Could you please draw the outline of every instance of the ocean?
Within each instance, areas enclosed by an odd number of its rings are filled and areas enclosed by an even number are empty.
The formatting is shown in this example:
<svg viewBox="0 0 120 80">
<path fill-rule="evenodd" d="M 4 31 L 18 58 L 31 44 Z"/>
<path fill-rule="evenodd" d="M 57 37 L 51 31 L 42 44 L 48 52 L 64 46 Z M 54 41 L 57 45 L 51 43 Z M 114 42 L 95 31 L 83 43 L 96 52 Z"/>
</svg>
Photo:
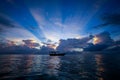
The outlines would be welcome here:
<svg viewBox="0 0 120 80">
<path fill-rule="evenodd" d="M 68 55 L 67 54 L 64 56 L 57 56 L 41 55 L 27 54 L 29 55 L 18 54 L 20 55 L 12 54 L 8 54 L 0 55 L 0 80 L 120 80 L 120 54 L 118 53 L 106 53 L 98 52 L 94 53 L 90 52 L 85 52 L 87 53 L 83 53 Z"/>
</svg>

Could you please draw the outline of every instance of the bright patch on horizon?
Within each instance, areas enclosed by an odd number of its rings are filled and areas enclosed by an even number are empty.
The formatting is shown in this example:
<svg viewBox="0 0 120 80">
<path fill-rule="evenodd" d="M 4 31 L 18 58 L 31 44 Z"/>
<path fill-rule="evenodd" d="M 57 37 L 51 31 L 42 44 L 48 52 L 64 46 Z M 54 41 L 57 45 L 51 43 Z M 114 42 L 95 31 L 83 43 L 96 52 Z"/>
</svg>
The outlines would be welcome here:
<svg viewBox="0 0 120 80">
<path fill-rule="evenodd" d="M 70 51 L 82 52 L 83 50 L 83 48 L 72 48 Z"/>
</svg>

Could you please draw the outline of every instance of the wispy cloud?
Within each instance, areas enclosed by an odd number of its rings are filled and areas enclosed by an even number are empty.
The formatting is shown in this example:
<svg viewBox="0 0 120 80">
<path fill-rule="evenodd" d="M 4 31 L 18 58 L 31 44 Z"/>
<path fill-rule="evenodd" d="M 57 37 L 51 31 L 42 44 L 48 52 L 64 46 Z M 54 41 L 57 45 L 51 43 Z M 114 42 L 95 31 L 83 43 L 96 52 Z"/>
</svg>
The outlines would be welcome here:
<svg viewBox="0 0 120 80">
<path fill-rule="evenodd" d="M 19 25 L 13 20 L 7 16 L 3 14 L 0 14 L 0 31 L 2 31 L 8 28 L 20 27 L 20 25 Z"/>
<path fill-rule="evenodd" d="M 105 14 L 101 16 L 101 21 L 102 19 L 103 23 L 94 27 L 97 28 L 103 28 L 109 26 L 109 25 L 115 27 L 119 27 L 120 25 L 120 13 L 114 13 L 112 14 L 108 13 L 110 14 Z"/>
</svg>

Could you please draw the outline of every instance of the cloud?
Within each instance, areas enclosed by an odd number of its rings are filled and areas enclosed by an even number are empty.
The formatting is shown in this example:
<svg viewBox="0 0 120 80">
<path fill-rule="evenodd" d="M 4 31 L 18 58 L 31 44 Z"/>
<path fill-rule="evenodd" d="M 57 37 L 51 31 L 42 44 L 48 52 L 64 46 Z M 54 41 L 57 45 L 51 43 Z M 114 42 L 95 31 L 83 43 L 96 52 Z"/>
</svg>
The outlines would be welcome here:
<svg viewBox="0 0 120 80">
<path fill-rule="evenodd" d="M 9 38 L 10 36 L 13 36 L 16 35 L 16 38 L 17 36 L 20 36 L 16 34 L 20 34 L 23 30 L 22 26 L 21 26 L 10 18 L 8 16 L 2 14 L 0 14 L 0 33 L 1 35 L 0 35 L 1 38 Z M 22 31 L 19 30 L 22 30 Z M 13 37 L 10 37 L 13 38 Z M 20 32 L 19 32 L 20 31 Z M 22 34 L 23 34 L 23 33 Z"/>
<path fill-rule="evenodd" d="M 116 26 L 116 27 L 120 27 L 120 13 L 115 13 L 111 14 L 108 14 L 102 15 L 101 19 L 103 22 L 103 23 L 97 26 L 94 27 L 96 28 L 100 28 L 105 27 L 109 25 Z"/>
<path fill-rule="evenodd" d="M 109 32 L 102 32 L 100 33 L 95 35 L 93 39 L 93 43 L 88 44 L 88 46 L 84 48 L 84 51 L 101 51 L 113 45 L 114 43 L 114 41 L 110 36 Z"/>
<path fill-rule="evenodd" d="M 47 53 L 48 55 L 49 52 L 55 50 L 49 46 L 42 46 L 40 50 L 40 53 L 46 54 Z"/>
<path fill-rule="evenodd" d="M 20 27 L 20 25 L 19 25 L 10 18 L 8 16 L 1 14 L 0 15 L 0 31 L 2 32 L 6 30 L 7 29 L 18 27 Z"/>
<path fill-rule="evenodd" d="M 120 46 L 120 40 L 116 40 L 118 41 L 115 41 L 115 45 L 116 45 Z"/>
<path fill-rule="evenodd" d="M 99 44 L 93 45 L 95 44 L 88 44 L 90 45 L 85 48 L 84 47 L 84 51 L 101 51 L 107 48 L 109 46 L 105 44 Z"/>
<path fill-rule="evenodd" d="M 114 41 L 114 44 L 113 44 L 107 48 L 106 47 L 105 51 L 120 51 L 120 40 Z"/>
<path fill-rule="evenodd" d="M 39 50 L 35 47 L 40 47 L 40 44 L 32 40 L 23 40 L 24 43 L 23 44 L 19 44 L 19 45 L 14 41 L 6 40 L 1 42 L 0 43 L 0 52 L 1 54 L 8 53 L 23 53 L 21 54 L 26 53 L 34 53 L 38 51 Z"/>
<path fill-rule="evenodd" d="M 79 39 L 73 38 L 74 39 L 60 40 L 59 47 L 58 45 L 57 50 L 64 51 L 71 51 L 73 49 L 84 49 L 84 51 L 101 51 L 107 49 L 107 48 L 113 46 L 117 46 L 115 45 L 119 42 L 116 43 L 111 37 L 109 33 L 110 32 L 103 32 L 99 33 L 93 36 L 92 35 L 90 36 Z"/>
<path fill-rule="evenodd" d="M 0 14 L 0 25 L 3 25 L 7 27 L 14 27 L 13 22 L 12 23 L 11 18 L 10 20 L 7 16 L 3 15 Z"/>
<path fill-rule="evenodd" d="M 0 44 L 5 44 L 1 46 L 7 47 L 16 46 L 26 46 L 30 48 L 40 47 L 40 44 L 38 43 L 34 40 L 29 39 L 20 41 L 20 39 L 18 43 L 16 40 L 13 41 L 5 39 L 3 40 L 4 39 L 0 40 Z M 19 43 L 21 44 L 18 44 Z"/>
<path fill-rule="evenodd" d="M 24 54 L 22 53 L 29 53 L 27 54 L 32 53 L 37 53 L 46 54 L 47 52 L 47 54 L 51 51 L 53 51 L 56 47 L 56 45 L 54 44 L 48 44 L 44 45 L 46 44 L 42 45 L 41 45 L 34 40 L 29 39 L 25 40 L 22 40 L 23 43 L 22 43 L 18 45 L 17 42 L 4 39 L 6 40 L 2 41 L 4 40 L 0 41 L 0 53 L 18 53 L 16 54 L 20 53 Z"/>
<path fill-rule="evenodd" d="M 62 52 L 63 50 L 63 52 L 66 51 L 64 52 L 71 51 L 83 51 L 81 50 L 88 51 L 111 51 L 113 50 L 118 51 L 120 48 L 120 41 L 115 41 L 111 38 L 109 33 L 107 32 L 103 32 L 98 34 L 97 34 L 93 36 L 92 35 L 90 36 L 79 39 L 73 38 L 72 39 L 60 40 L 60 42 L 58 48 L 56 45 L 57 44 L 51 44 L 47 43 L 49 44 L 46 43 L 42 46 L 38 43 L 34 40 L 30 39 L 22 40 L 23 43 L 18 45 L 16 41 L 12 41 L 5 39 L 6 40 L 1 40 L 0 43 L 0 54 L 1 52 L 4 53 L 2 52 L 11 53 L 37 53 L 46 54 L 50 52 L 51 51 L 52 51 L 57 47 L 57 49 L 58 50 Z M 93 44 L 94 43 L 94 39 L 95 37 L 99 38 L 100 41 L 97 42 L 99 43 Z M 40 49 L 36 49 L 36 47 L 40 47 L 41 46 L 41 48 Z M 89 41 L 91 40 L 93 39 L 93 43 Z"/>
<path fill-rule="evenodd" d="M 15 46 L 14 42 L 9 40 L 3 39 L 1 39 L 0 42 L 0 51 L 2 51 L 7 47 Z M 7 50 L 6 49 L 6 51 L 7 51 Z"/>
<path fill-rule="evenodd" d="M 74 38 L 65 40 L 60 40 L 59 47 L 58 45 L 57 50 L 64 51 L 69 51 L 74 48 L 82 48 L 86 46 L 87 46 L 87 45 L 89 41 L 90 40 L 94 37 L 92 36 L 88 36 L 90 37 L 86 37 L 79 39 Z"/>
<path fill-rule="evenodd" d="M 95 35 L 95 37 L 93 39 L 93 43 L 96 44 L 109 44 L 113 43 L 113 39 L 110 37 L 110 33 L 108 32 L 102 32 L 100 33 Z"/>
<path fill-rule="evenodd" d="M 31 40 L 27 39 L 29 40 L 22 40 L 26 46 L 30 47 L 31 48 L 39 47 L 41 45 L 38 43 L 34 42 L 34 40 Z"/>
</svg>

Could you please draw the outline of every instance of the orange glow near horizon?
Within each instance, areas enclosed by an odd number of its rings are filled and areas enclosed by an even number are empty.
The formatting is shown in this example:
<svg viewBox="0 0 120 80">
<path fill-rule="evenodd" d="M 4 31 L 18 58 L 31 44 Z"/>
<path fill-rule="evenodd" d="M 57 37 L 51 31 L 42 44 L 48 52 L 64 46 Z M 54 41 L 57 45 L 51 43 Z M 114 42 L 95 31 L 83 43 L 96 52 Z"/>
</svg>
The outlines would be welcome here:
<svg viewBox="0 0 120 80">
<path fill-rule="evenodd" d="M 97 44 L 101 42 L 100 38 L 95 36 L 93 39 L 93 44 Z"/>
<path fill-rule="evenodd" d="M 98 76 L 99 74 L 98 80 L 104 80 L 102 74 L 103 73 L 105 72 L 105 69 L 103 65 L 103 61 L 101 60 L 103 60 L 103 56 L 99 54 L 96 54 L 95 57 L 97 69 L 96 67 L 97 73 Z"/>
</svg>

